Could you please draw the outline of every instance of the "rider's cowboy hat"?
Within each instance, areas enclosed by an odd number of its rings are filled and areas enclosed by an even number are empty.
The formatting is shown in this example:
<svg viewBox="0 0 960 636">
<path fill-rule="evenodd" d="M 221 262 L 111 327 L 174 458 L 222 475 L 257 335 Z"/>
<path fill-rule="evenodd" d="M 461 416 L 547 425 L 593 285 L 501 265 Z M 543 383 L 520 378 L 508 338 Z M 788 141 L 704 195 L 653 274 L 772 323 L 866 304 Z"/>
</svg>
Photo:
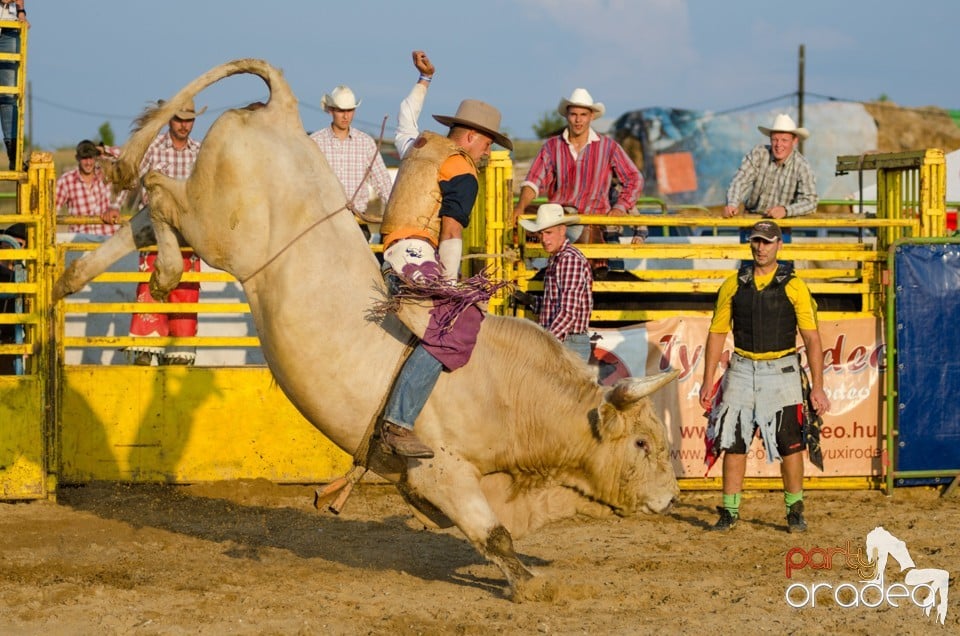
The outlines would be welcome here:
<svg viewBox="0 0 960 636">
<path fill-rule="evenodd" d="M 572 106 L 587 108 L 593 111 L 597 117 L 601 117 L 605 112 L 605 107 L 603 103 L 599 102 L 595 102 L 589 92 L 583 88 L 575 88 L 569 98 L 562 98 L 559 103 L 557 111 L 562 117 L 567 118 L 567 107 Z"/>
<path fill-rule="evenodd" d="M 578 224 L 580 220 L 578 215 L 567 215 L 561 205 L 553 203 L 539 205 L 535 221 L 522 219 L 518 222 L 529 232 L 539 232 L 545 229 L 559 225 L 571 225 Z"/>
<path fill-rule="evenodd" d="M 433 115 L 434 119 L 445 126 L 451 127 L 458 125 L 478 131 L 492 138 L 494 142 L 509 150 L 513 149 L 512 141 L 504 134 L 500 132 L 501 114 L 499 110 L 493 106 L 482 101 L 473 99 L 464 99 L 453 116 Z"/>
<path fill-rule="evenodd" d="M 765 136 L 770 136 L 771 133 L 778 132 L 785 132 L 794 134 L 803 139 L 808 138 L 810 133 L 806 128 L 798 127 L 792 118 L 787 114 L 782 113 L 777 115 L 772 126 L 768 127 L 758 126 L 758 130 Z"/>
<path fill-rule="evenodd" d="M 321 99 L 321 107 L 326 111 L 332 108 L 347 111 L 356 109 L 360 104 L 362 100 L 357 100 L 352 90 L 348 87 L 344 85 L 339 85 L 329 94 L 324 94 Z"/>
</svg>

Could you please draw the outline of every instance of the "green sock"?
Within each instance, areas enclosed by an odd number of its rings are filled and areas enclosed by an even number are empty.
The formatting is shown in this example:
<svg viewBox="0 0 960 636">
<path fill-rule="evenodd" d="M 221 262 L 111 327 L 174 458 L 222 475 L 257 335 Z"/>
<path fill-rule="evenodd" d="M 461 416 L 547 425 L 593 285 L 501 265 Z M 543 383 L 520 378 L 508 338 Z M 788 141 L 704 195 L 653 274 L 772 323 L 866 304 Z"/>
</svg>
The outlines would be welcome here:
<svg viewBox="0 0 960 636">
<path fill-rule="evenodd" d="M 737 517 L 739 516 L 739 510 L 741 499 L 741 493 L 737 493 L 733 494 L 723 494 L 722 498 L 723 506 L 732 516 Z"/>
<path fill-rule="evenodd" d="M 803 491 L 796 493 L 791 493 L 784 490 L 784 500 L 788 513 L 791 506 L 795 503 L 803 500 Z"/>
</svg>

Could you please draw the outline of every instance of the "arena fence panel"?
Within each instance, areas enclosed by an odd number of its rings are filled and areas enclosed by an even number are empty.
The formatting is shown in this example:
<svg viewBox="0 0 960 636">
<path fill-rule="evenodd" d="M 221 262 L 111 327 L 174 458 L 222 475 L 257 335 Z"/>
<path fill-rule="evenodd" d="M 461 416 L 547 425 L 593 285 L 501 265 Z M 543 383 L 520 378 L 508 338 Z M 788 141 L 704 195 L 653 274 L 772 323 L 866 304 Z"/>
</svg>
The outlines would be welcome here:
<svg viewBox="0 0 960 636">
<path fill-rule="evenodd" d="M 49 309 L 49 288 L 68 260 L 97 245 L 56 242 L 54 228 L 76 219 L 57 218 L 52 207 L 53 168 L 35 155 L 17 219 L 32 224 L 36 246 L 14 255 L 27 263 L 28 279 L 14 290 L 29 299 L 24 317 L 26 338 L 15 352 L 24 356 L 24 375 L 0 378 L 0 386 L 11 387 L 3 406 L 16 427 L 2 427 L 5 444 L 19 457 L 30 457 L 31 477 L 16 480 L 21 486 L 0 492 L 5 499 L 50 496 L 57 484 L 107 480 L 178 483 L 245 478 L 264 478 L 283 483 L 327 482 L 349 468 L 350 458 L 322 436 L 288 402 L 264 365 L 240 285 L 225 273 L 208 269 L 188 276 L 202 283 L 200 303 L 164 306 L 161 311 L 196 311 L 201 317 L 200 335 L 188 339 L 157 338 L 154 345 L 183 344 L 198 347 L 197 367 L 135 367 L 120 352 L 135 342 L 127 333 L 135 283 L 146 279 L 133 260 L 101 275 L 84 290 Z M 689 207 L 675 211 L 654 200 L 643 200 L 637 215 L 616 219 L 621 226 L 648 225 L 652 239 L 642 244 L 603 244 L 583 246 L 588 256 L 623 260 L 622 277 L 597 282 L 594 324 L 616 328 L 679 322 L 692 334 L 687 361 L 696 364 L 695 348 L 703 341 L 693 322 L 706 320 L 719 284 L 750 253 L 735 234 L 756 219 L 722 219 L 715 212 Z M 845 211 L 824 212 L 783 222 L 796 234 L 782 255 L 803 262 L 797 267 L 821 304 L 821 320 L 861 320 L 867 344 L 880 346 L 883 330 L 869 327 L 882 321 L 887 248 L 895 240 L 938 231 L 932 221 L 938 204 L 924 192 L 926 152 L 916 168 L 882 168 L 901 200 L 898 215 L 886 216 L 881 200 L 876 218 Z M 538 290 L 537 271 L 546 255 L 509 221 L 513 208 L 512 165 L 507 152 L 494 152 L 482 172 L 481 196 L 465 241 L 465 274 L 483 269 L 524 289 Z M 835 479 L 810 479 L 809 487 L 867 487 L 879 484 L 879 461 L 866 461 L 864 472 Z M 683 488 L 716 488 L 720 478 L 701 479 L 698 465 L 680 481 Z M 492 313 L 526 315 L 508 305 L 504 291 L 489 304 Z M 882 445 L 875 423 L 860 422 L 869 445 L 878 452 Z M 657 405 L 668 410 L 690 398 L 678 388 Z M 677 412 L 670 420 L 694 430 L 701 416 Z M 766 488 L 778 479 L 754 474 L 747 487 Z M 865 397 L 879 415 L 881 402 L 879 389 Z M 584 223 L 610 224 L 607 217 L 584 217 Z M 91 327 L 100 317 L 110 323 L 102 330 Z M 25 437 L 10 439 L 10 430 L 19 430 Z M 685 443 L 703 446 L 694 435 Z M 0 468 L 0 482 L 10 476 Z"/>
<path fill-rule="evenodd" d="M 898 240 L 891 253 L 892 273 L 888 316 L 888 342 L 894 343 L 890 353 L 896 364 L 888 364 L 887 419 L 891 422 L 887 453 L 891 460 L 886 483 L 889 493 L 897 485 L 928 483 L 939 484 L 955 479 L 960 475 L 960 404 L 953 398 L 960 384 L 960 360 L 956 355 L 960 345 L 960 333 L 952 327 L 960 323 L 960 239 L 952 238 Z"/>
</svg>

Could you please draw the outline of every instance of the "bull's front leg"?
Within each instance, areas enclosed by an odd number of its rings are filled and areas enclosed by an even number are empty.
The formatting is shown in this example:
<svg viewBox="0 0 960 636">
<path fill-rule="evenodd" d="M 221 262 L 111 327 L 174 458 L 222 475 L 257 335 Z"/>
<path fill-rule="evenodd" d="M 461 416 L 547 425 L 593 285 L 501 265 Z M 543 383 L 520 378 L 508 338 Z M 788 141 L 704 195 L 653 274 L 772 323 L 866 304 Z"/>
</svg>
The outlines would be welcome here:
<svg viewBox="0 0 960 636">
<path fill-rule="evenodd" d="M 447 457 L 438 454 L 437 458 L 427 464 L 411 467 L 407 475 L 407 486 L 441 510 L 466 536 L 479 552 L 502 571 L 508 582 L 510 599 L 518 602 L 526 600 L 553 600 L 556 595 L 556 588 L 550 581 L 542 577 L 537 577 L 520 561 L 515 552 L 511 535 L 496 516 L 485 497 L 474 469 L 461 460 L 446 463 Z"/>
<path fill-rule="evenodd" d="M 82 289 L 86 284 L 107 270 L 110 266 L 135 249 L 153 245 L 155 240 L 149 214 L 142 208 L 111 237 L 93 251 L 87 253 L 72 263 L 55 283 L 53 290 L 53 301 L 55 302 Z"/>
<path fill-rule="evenodd" d="M 157 255 L 149 283 L 150 294 L 158 301 L 164 301 L 172 290 L 180 283 L 183 271 L 183 262 L 178 235 L 175 229 L 181 212 L 184 199 L 184 182 L 174 180 L 155 172 L 150 172 L 145 180 L 150 203 L 149 208 L 150 217 L 156 239 Z"/>
</svg>

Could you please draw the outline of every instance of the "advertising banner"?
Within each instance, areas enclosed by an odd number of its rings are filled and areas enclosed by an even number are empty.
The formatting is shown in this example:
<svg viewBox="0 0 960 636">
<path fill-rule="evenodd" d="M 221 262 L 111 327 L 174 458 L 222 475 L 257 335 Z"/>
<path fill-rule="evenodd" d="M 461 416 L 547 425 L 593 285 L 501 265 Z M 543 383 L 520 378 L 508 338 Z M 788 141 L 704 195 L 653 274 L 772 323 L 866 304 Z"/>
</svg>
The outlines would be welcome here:
<svg viewBox="0 0 960 636">
<path fill-rule="evenodd" d="M 657 408 L 669 430 L 672 462 L 679 477 L 720 477 L 722 468 L 715 464 L 706 476 L 704 436 L 707 422 L 698 399 L 703 372 L 704 348 L 710 321 L 708 317 L 687 317 L 655 321 L 620 329 L 596 330 L 594 336 L 594 356 L 598 363 L 601 383 L 612 384 L 623 377 L 655 374 L 671 369 L 680 369 L 679 379 L 652 396 Z M 824 387 L 833 407 L 824 417 L 821 439 L 824 462 L 823 472 L 805 460 L 805 475 L 812 477 L 877 476 L 881 475 L 882 423 L 882 373 L 885 360 L 880 322 L 873 317 L 821 322 L 820 331 L 824 352 Z M 767 463 L 761 441 L 755 439 L 748 452 L 747 477 L 780 477 L 779 462 Z M 720 364 L 724 369 L 732 351 L 732 336 L 729 336 Z M 802 364 L 808 368 L 805 348 L 798 336 Z"/>
</svg>

